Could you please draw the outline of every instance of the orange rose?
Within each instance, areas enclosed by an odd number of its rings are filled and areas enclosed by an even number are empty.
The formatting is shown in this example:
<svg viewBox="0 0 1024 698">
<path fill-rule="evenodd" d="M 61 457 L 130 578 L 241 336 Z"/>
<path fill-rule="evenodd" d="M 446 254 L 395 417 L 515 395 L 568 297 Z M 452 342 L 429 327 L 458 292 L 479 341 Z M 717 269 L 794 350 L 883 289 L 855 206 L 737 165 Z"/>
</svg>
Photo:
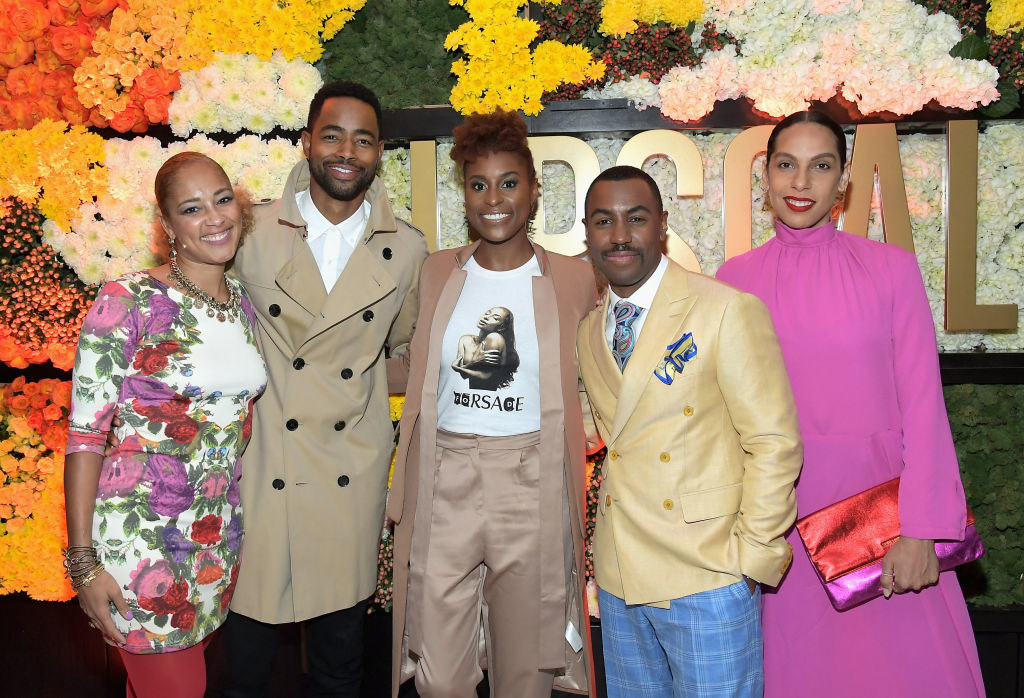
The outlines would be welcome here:
<svg viewBox="0 0 1024 698">
<path fill-rule="evenodd" d="M 46 119 L 57 121 L 62 120 L 62 112 L 59 108 L 56 99 L 46 96 L 42 96 L 34 103 L 34 113 L 35 121 Z M 45 355 L 38 351 L 34 351 L 31 355 L 30 359 L 32 363 L 40 363 L 46 360 Z"/>
<path fill-rule="evenodd" d="M 51 399 L 57 406 L 70 409 L 71 405 L 71 394 L 72 390 L 70 381 L 57 381 L 53 387 L 51 393 Z"/>
<path fill-rule="evenodd" d="M 145 100 L 168 95 L 180 88 L 179 73 L 175 72 L 171 73 L 161 68 L 150 67 L 142 71 L 135 79 L 132 91 L 139 96 L 141 100 Z"/>
<path fill-rule="evenodd" d="M 119 4 L 117 0 L 82 0 L 80 4 L 80 8 L 83 15 L 87 17 L 100 17 L 110 14 Z"/>
<path fill-rule="evenodd" d="M 109 126 L 109 120 L 100 112 L 98 107 L 90 109 L 89 114 L 88 124 L 96 128 L 105 128 Z M 71 366 L 65 366 L 64 368 L 69 369 L 73 366 L 73 362 Z"/>
<path fill-rule="evenodd" d="M 143 102 L 143 109 L 148 119 L 151 123 L 158 124 L 167 123 L 169 116 L 169 106 L 171 102 L 171 95 L 164 95 L 158 97 L 147 99 Z"/>
<path fill-rule="evenodd" d="M 49 403 L 48 397 L 46 395 L 37 393 L 31 396 L 30 400 L 31 408 L 35 410 L 43 410 Z"/>
<path fill-rule="evenodd" d="M 7 401 L 8 406 L 12 414 L 16 416 L 23 416 L 29 410 L 29 398 L 24 395 L 15 395 Z"/>
<path fill-rule="evenodd" d="M 73 367 L 76 348 L 76 344 L 62 344 L 55 341 L 46 346 L 47 355 L 55 367 L 67 370 Z M 81 110 L 84 115 L 80 123 L 85 123 L 90 118 L 88 113 L 78 100 L 77 96 L 73 91 L 62 96 L 60 104 L 63 109 L 71 111 Z M 68 386 L 68 395 L 70 399 L 70 383 L 62 383 Z M 60 403 L 64 406 L 70 407 L 70 401 L 66 404 Z M 102 126 L 106 126 L 105 121 Z"/>
<path fill-rule="evenodd" d="M 44 429 L 44 420 L 41 412 L 37 411 L 30 411 L 27 417 L 27 423 L 34 431 L 39 432 Z"/>
<path fill-rule="evenodd" d="M 0 66 L 8 68 L 14 68 L 27 62 L 32 58 L 34 51 L 34 46 L 32 42 L 23 40 L 18 36 L 5 29 L 0 30 Z"/>
<path fill-rule="evenodd" d="M 34 98 L 41 94 L 42 88 L 43 75 L 35 65 L 30 64 L 13 68 L 8 74 L 5 81 L 8 92 L 15 98 L 23 97 Z"/>
<path fill-rule="evenodd" d="M 50 403 L 43 408 L 43 414 L 44 418 L 51 422 L 55 422 L 59 420 L 63 417 L 63 411 L 58 405 Z"/>
<path fill-rule="evenodd" d="M 89 53 L 93 36 L 88 32 L 74 26 L 53 27 L 50 33 L 51 51 L 67 65 L 78 66 Z"/>
<path fill-rule="evenodd" d="M 7 534 L 16 534 L 24 528 L 26 521 L 24 518 L 9 518 L 6 522 L 6 530 Z"/>
<path fill-rule="evenodd" d="M 15 392 L 19 392 L 23 391 L 26 384 L 26 380 L 23 376 L 19 376 L 10 384 L 10 388 Z"/>
<path fill-rule="evenodd" d="M 22 390 L 26 395 L 31 396 L 38 394 L 40 391 L 40 386 L 38 382 L 26 382 L 23 387 Z"/>
<path fill-rule="evenodd" d="M 22 0 L 8 12 L 11 27 L 18 36 L 26 41 L 32 41 L 41 36 L 50 23 L 50 13 L 44 5 L 34 0 Z"/>
<path fill-rule="evenodd" d="M 67 439 L 67 427 L 66 423 L 62 422 L 47 427 L 42 433 L 41 437 L 44 445 L 52 451 L 63 452 L 66 447 Z"/>
<path fill-rule="evenodd" d="M 78 0 L 48 0 L 47 7 L 51 16 L 51 23 L 55 25 L 62 25 L 74 20 L 79 10 L 79 5 Z"/>
<path fill-rule="evenodd" d="M 5 519 L 10 519 L 13 515 L 13 507 L 8 504 L 0 504 L 0 518 Z"/>
<path fill-rule="evenodd" d="M 74 71 L 70 68 L 65 68 L 54 72 L 46 74 L 43 79 L 42 92 L 47 95 L 62 100 L 64 96 L 69 93 L 74 96 Z"/>
<path fill-rule="evenodd" d="M 113 116 L 109 123 L 110 127 L 121 133 L 132 131 L 141 133 L 145 131 L 148 124 L 145 114 L 141 108 L 136 104 L 132 103 L 127 107 Z"/>
</svg>

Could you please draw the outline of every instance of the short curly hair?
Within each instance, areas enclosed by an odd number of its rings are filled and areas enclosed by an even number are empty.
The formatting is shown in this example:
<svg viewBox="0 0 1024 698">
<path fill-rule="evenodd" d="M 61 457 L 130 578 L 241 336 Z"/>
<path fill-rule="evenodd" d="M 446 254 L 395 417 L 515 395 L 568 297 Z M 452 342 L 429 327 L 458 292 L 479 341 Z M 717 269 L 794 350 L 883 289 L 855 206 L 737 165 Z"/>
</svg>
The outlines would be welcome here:
<svg viewBox="0 0 1024 698">
<path fill-rule="evenodd" d="M 449 156 L 459 165 L 460 173 L 464 171 L 466 162 L 476 159 L 488 153 L 505 152 L 513 153 L 522 157 L 526 163 L 527 173 L 531 182 L 537 181 L 537 175 L 532 154 L 529 147 L 527 126 L 521 115 L 514 111 L 498 110 L 490 114 L 474 114 L 467 117 L 462 124 L 454 129 L 455 144 Z"/>
</svg>

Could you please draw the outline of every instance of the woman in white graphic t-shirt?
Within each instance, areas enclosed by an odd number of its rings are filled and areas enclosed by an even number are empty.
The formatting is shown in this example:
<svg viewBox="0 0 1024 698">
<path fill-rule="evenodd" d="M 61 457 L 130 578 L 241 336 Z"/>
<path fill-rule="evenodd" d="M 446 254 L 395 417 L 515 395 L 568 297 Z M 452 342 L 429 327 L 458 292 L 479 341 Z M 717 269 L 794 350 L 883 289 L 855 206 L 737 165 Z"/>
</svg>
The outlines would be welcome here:
<svg viewBox="0 0 1024 698">
<path fill-rule="evenodd" d="M 421 269 L 417 328 L 406 359 L 389 359 L 389 388 L 407 392 L 387 514 L 395 522 L 393 695 L 403 680 L 414 675 L 419 696 L 475 698 L 485 660 L 493 698 L 549 698 L 553 687 L 586 694 L 593 685 L 583 569 L 586 450 L 574 340 L 580 319 L 597 303 L 591 264 L 545 251 L 530 240 L 529 228 L 540 190 L 524 120 L 514 112 L 470 116 L 456 131 L 452 157 L 464 180 L 465 210 L 473 245 L 432 254 Z M 479 652 L 483 636 L 487 660 Z"/>
</svg>

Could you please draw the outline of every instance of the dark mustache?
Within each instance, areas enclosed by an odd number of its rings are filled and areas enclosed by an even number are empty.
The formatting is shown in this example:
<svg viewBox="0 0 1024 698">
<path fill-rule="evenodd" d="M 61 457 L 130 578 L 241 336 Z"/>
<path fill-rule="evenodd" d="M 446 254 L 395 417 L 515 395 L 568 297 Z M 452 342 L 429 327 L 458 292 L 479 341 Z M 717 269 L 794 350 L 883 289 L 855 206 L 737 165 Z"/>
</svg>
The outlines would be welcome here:
<svg viewBox="0 0 1024 698">
<path fill-rule="evenodd" d="M 642 255 L 642 251 L 635 247 L 625 244 L 618 244 L 609 249 L 605 250 L 601 253 L 603 257 L 607 257 L 610 253 L 617 252 L 627 252 L 639 255 Z"/>
</svg>

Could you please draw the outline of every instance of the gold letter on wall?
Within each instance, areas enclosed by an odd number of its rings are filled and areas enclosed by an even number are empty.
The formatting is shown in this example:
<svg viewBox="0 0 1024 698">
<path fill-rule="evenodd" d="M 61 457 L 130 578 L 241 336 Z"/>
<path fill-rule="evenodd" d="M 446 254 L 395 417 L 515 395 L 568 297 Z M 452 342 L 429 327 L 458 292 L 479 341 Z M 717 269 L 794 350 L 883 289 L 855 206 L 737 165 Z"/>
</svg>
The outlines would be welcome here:
<svg viewBox="0 0 1024 698">
<path fill-rule="evenodd" d="M 630 165 L 641 169 L 646 161 L 655 157 L 666 157 L 675 165 L 676 188 L 675 197 L 692 196 L 703 196 L 703 160 L 694 142 L 682 132 L 662 129 L 639 133 L 624 144 L 616 160 L 616 165 Z M 686 269 L 697 272 L 701 271 L 699 262 L 695 254 L 676 232 L 670 228 L 666 247 L 668 256 Z"/>
<path fill-rule="evenodd" d="M 950 330 L 1012 330 L 1017 328 L 1018 309 L 1015 304 L 978 305 L 976 298 L 977 268 L 977 213 L 978 121 L 952 121 L 947 123 L 946 200 L 945 218 L 947 223 L 945 329 Z"/>
<path fill-rule="evenodd" d="M 758 154 L 765 151 L 768 138 L 773 127 L 769 125 L 747 128 L 735 137 L 727 148 L 724 165 L 723 225 L 725 237 L 725 258 L 728 259 L 752 250 L 751 175 L 752 162 Z"/>
<path fill-rule="evenodd" d="M 895 125 L 891 123 L 858 125 L 855 136 L 846 206 L 840 226 L 846 232 L 867 237 L 876 168 L 878 173 L 880 187 L 883 227 L 886 242 L 896 244 L 912 252 L 914 248 L 906 193 Z"/>
<path fill-rule="evenodd" d="M 439 242 L 438 236 L 436 144 L 434 140 L 410 142 L 411 200 L 411 223 L 423 232 L 429 252 L 437 251 Z"/>
<path fill-rule="evenodd" d="M 575 213 L 572 227 L 566 232 L 553 234 L 543 229 L 545 220 L 543 188 L 543 181 L 536 217 L 538 231 L 534 235 L 532 239 L 547 250 L 569 256 L 578 256 L 586 251 L 584 227 L 581 220 L 584 216 L 584 199 L 588 186 L 600 171 L 600 165 L 597 155 L 589 145 L 581 139 L 567 136 L 543 136 L 528 138 L 538 176 L 541 180 L 544 162 L 561 162 L 566 164 L 573 170 L 575 187 Z"/>
</svg>

